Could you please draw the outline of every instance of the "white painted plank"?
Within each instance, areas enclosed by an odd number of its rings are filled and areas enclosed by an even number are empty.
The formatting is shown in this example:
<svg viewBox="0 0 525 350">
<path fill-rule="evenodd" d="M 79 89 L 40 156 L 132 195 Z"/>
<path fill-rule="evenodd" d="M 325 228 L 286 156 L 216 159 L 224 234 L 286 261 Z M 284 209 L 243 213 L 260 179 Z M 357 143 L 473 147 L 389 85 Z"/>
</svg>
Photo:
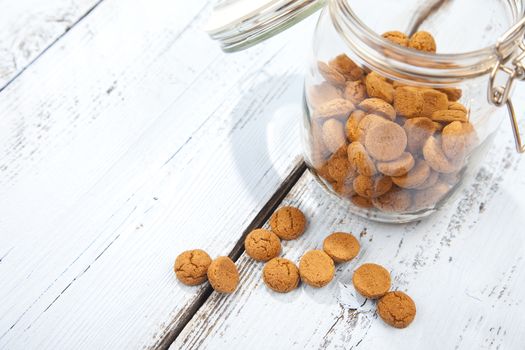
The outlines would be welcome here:
<svg viewBox="0 0 525 350">
<path fill-rule="evenodd" d="M 374 223 L 355 217 L 339 206 L 316 184 L 309 173 L 304 175 L 284 202 L 298 206 L 305 211 L 310 223 L 305 235 L 297 240 L 284 243 L 283 256 L 297 262 L 306 250 L 322 247 L 323 237 L 334 231 L 350 231 L 360 238 L 362 251 L 355 261 L 338 266 L 335 280 L 325 288 L 317 290 L 304 285 L 289 294 L 280 295 L 267 289 L 261 279 L 263 264 L 255 262 L 243 254 L 237 263 L 241 272 L 240 289 L 232 296 L 212 295 L 178 337 L 170 349 L 452 349 L 519 349 L 525 344 L 523 325 L 525 321 L 525 258 L 524 216 L 525 210 L 525 161 L 516 154 L 506 122 L 505 132 L 498 134 L 497 145 L 490 152 L 485 163 L 465 185 L 462 191 L 451 204 L 426 220 L 406 225 L 390 225 Z M 412 325 L 403 331 L 385 325 L 377 316 L 374 303 L 367 301 L 362 307 L 354 295 L 351 279 L 352 271 L 363 262 L 377 262 L 391 269 L 394 289 L 408 291 L 417 304 L 417 316 Z"/>
<path fill-rule="evenodd" d="M 34 60 L 96 5 L 101 1 L 99 0 L 22 0 L 18 1 L 0 0 L 0 91 L 11 80 L 22 71 Z"/>
<path fill-rule="evenodd" d="M 212 256 L 228 253 L 246 227 L 297 162 L 300 151 L 298 134 L 303 66 L 297 60 L 305 56 L 304 36 L 310 38 L 313 22 L 305 23 L 265 44 L 240 54 L 226 55 L 199 29 L 210 8 L 205 1 L 113 1 L 102 2 L 95 10 L 0 94 L 0 279 L 0 348 L 15 349 L 38 348 L 123 348 L 149 346 L 159 340 L 201 289 L 183 287 L 176 282 L 170 266 L 178 252 L 194 247 L 206 248 Z"/>
</svg>

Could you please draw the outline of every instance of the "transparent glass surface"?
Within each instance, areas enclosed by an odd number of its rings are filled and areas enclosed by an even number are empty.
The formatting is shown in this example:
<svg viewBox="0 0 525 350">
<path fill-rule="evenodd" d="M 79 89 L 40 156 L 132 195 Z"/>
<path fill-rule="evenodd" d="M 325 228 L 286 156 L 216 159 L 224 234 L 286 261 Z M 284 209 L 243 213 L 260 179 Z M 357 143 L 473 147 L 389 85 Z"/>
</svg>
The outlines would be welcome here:
<svg viewBox="0 0 525 350">
<path fill-rule="evenodd" d="M 520 2 L 492 0 L 482 3 L 471 1 L 398 1 L 332 0 L 320 15 L 313 43 L 313 51 L 305 81 L 303 129 L 304 155 L 309 168 L 324 188 L 356 214 L 377 221 L 399 223 L 416 220 L 431 214 L 444 205 L 457 193 L 463 180 L 471 176 L 481 163 L 506 112 L 488 103 L 487 96 L 488 75 L 495 58 L 491 50 L 498 37 L 508 29 L 523 12 Z M 403 33 L 391 33 L 388 40 L 380 36 L 387 31 L 398 31 Z M 433 52 L 432 41 L 422 30 L 433 36 L 437 51 Z"/>
</svg>

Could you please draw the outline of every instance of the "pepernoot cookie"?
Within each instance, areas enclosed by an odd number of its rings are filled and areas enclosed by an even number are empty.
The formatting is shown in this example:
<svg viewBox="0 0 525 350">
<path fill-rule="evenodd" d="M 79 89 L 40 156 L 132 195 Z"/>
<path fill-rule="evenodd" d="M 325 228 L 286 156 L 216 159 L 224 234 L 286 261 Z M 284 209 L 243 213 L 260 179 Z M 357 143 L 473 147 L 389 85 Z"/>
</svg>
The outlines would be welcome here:
<svg viewBox="0 0 525 350">
<path fill-rule="evenodd" d="M 430 175 L 431 170 L 427 163 L 423 160 L 418 160 L 416 164 L 407 174 L 397 177 L 391 177 L 393 183 L 402 188 L 409 189 L 417 188 L 422 185 L 423 185 Z"/>
<path fill-rule="evenodd" d="M 244 242 L 245 250 L 248 255 L 255 260 L 260 261 L 267 261 L 278 256 L 281 251 L 281 245 L 280 240 L 276 234 L 270 231 L 263 229 L 255 229 L 248 234 Z"/>
<path fill-rule="evenodd" d="M 412 203 L 412 199 L 410 194 L 405 190 L 403 190 L 398 187 L 392 186 L 391 190 L 381 196 L 372 199 L 372 204 L 378 209 L 385 212 L 404 212 L 410 207 Z"/>
<path fill-rule="evenodd" d="M 382 37 L 392 42 L 405 47 L 408 47 L 409 39 L 407 35 L 399 31 L 389 31 L 382 34 Z"/>
<path fill-rule="evenodd" d="M 276 212 L 275 211 L 272 215 L 269 222 L 273 232 L 278 235 L 281 239 L 288 240 L 296 239 L 303 234 L 306 226 L 306 219 L 303 213 L 297 208 L 290 206 L 280 207 Z"/>
<path fill-rule="evenodd" d="M 274 258 L 265 264 L 263 271 L 263 281 L 269 288 L 277 292 L 286 293 L 296 289 L 299 283 L 299 271 L 296 265 L 290 260 L 283 258 Z"/>
<path fill-rule="evenodd" d="M 400 176 L 406 174 L 414 167 L 415 161 L 411 153 L 405 152 L 399 158 L 391 161 L 383 162 L 378 162 L 376 165 L 378 170 L 385 175 L 392 176 Z"/>
<path fill-rule="evenodd" d="M 235 264 L 229 257 L 225 256 L 221 256 L 212 261 L 208 269 L 207 273 L 208 279 L 210 283 L 214 290 L 220 293 L 233 293 L 236 289 L 239 283 L 239 274 L 237 268 Z"/>
<path fill-rule="evenodd" d="M 421 51 L 429 52 L 434 53 L 436 52 L 436 43 L 433 37 L 430 33 L 424 31 L 420 31 L 413 34 L 410 38 L 408 43 L 408 47 Z"/>
<path fill-rule="evenodd" d="M 366 298 L 375 299 L 379 298 L 389 291 L 391 284 L 390 272 L 383 267 L 377 264 L 371 263 L 365 263 L 355 270 L 352 279 L 355 289 Z"/>
<path fill-rule="evenodd" d="M 207 280 L 207 276 L 206 274 L 209 266 L 212 261 L 209 255 L 205 251 L 198 249 L 193 250 L 189 250 L 182 253 L 176 258 L 174 266 L 174 271 L 178 280 L 187 285 L 192 286 L 201 284 Z"/>
<path fill-rule="evenodd" d="M 390 190 L 392 186 L 392 182 L 391 178 L 387 176 L 379 175 L 373 177 L 369 177 L 361 175 L 358 175 L 353 181 L 353 187 L 355 191 L 359 196 L 367 198 L 374 198 L 380 196 L 384 194 Z"/>
<path fill-rule="evenodd" d="M 345 262 L 349 261 L 354 258 L 358 255 L 360 249 L 360 245 L 358 240 L 351 234 L 342 232 L 334 232 L 325 238 L 323 242 L 323 251 L 327 254 L 332 258 L 334 262 L 339 263 Z"/>
<path fill-rule="evenodd" d="M 299 265 L 299 271 L 302 281 L 311 286 L 319 288 L 328 284 L 334 278 L 335 268 L 334 261 L 324 251 L 318 250 L 312 250 L 305 253 L 301 258 Z"/>
<path fill-rule="evenodd" d="M 381 161 L 389 161 L 397 159 L 404 153 L 407 143 L 407 137 L 405 132 L 401 126 L 393 122 L 385 122 L 383 123 L 376 123 L 367 131 L 365 139 L 365 148 L 374 159 Z"/>
<path fill-rule="evenodd" d="M 384 322 L 396 328 L 405 328 L 414 320 L 416 313 L 416 306 L 413 300 L 406 294 L 400 291 L 393 291 L 385 294 L 378 302 L 377 307 L 379 316 L 383 319 Z"/>
</svg>

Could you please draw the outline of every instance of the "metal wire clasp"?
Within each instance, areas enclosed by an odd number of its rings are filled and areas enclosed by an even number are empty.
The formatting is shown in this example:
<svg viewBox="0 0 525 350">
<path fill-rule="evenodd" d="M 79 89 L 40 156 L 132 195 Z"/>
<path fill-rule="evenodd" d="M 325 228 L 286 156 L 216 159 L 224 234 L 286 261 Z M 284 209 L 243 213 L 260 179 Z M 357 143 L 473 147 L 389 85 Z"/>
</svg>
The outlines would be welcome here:
<svg viewBox="0 0 525 350">
<path fill-rule="evenodd" d="M 506 64 L 508 60 L 502 51 L 502 46 L 510 38 L 522 32 L 525 27 L 525 17 L 524 17 L 498 39 L 495 47 L 498 61 L 491 71 L 488 89 L 488 99 L 491 104 L 500 107 L 505 104 L 507 107 L 516 144 L 516 148 L 519 153 L 525 153 L 525 147 L 522 142 L 517 119 L 513 104 L 510 96 L 513 86 L 515 80 L 525 80 L 525 68 L 524 64 L 525 54 L 525 45 L 524 38 L 522 34 L 518 37 L 518 46 L 519 50 L 516 54 L 508 56 L 513 60 L 508 64 Z M 506 81 L 504 85 L 496 85 L 496 77 L 500 72 L 506 76 Z"/>
</svg>

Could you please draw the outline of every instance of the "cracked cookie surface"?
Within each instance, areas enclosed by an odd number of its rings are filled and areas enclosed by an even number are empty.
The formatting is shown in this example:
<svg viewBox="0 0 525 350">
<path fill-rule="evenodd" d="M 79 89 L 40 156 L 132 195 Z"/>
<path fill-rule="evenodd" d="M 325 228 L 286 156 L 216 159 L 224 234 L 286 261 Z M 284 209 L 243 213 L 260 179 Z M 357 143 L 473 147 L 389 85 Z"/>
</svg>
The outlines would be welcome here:
<svg viewBox="0 0 525 350">
<path fill-rule="evenodd" d="M 384 322 L 396 328 L 405 328 L 414 320 L 416 313 L 416 306 L 413 300 L 406 293 L 399 291 L 393 291 L 385 294 L 379 301 L 377 305 L 378 313 Z"/>
<path fill-rule="evenodd" d="M 283 258 L 274 258 L 265 264 L 263 271 L 263 281 L 269 288 L 277 292 L 286 293 L 296 289 L 299 283 L 299 271 L 296 265 L 290 260 Z"/>
<path fill-rule="evenodd" d="M 271 230 L 278 236 L 282 239 L 287 240 L 291 240 L 297 238 L 303 234 L 306 226 L 306 219 L 303 213 L 297 208 L 290 206 L 286 206 L 280 208 L 271 215 L 270 222 Z"/>
<path fill-rule="evenodd" d="M 267 261 L 278 256 L 281 251 L 281 245 L 280 241 L 278 237 L 275 233 L 264 229 L 255 229 L 248 234 L 244 242 L 245 250 L 248 255 L 255 260 L 260 261 Z"/>
<path fill-rule="evenodd" d="M 193 250 L 189 250 L 182 253 L 176 258 L 174 266 L 174 271 L 178 280 L 187 285 L 192 286 L 198 285 L 205 282 L 207 279 L 207 270 L 212 260 L 206 252 L 200 249 Z"/>
</svg>

